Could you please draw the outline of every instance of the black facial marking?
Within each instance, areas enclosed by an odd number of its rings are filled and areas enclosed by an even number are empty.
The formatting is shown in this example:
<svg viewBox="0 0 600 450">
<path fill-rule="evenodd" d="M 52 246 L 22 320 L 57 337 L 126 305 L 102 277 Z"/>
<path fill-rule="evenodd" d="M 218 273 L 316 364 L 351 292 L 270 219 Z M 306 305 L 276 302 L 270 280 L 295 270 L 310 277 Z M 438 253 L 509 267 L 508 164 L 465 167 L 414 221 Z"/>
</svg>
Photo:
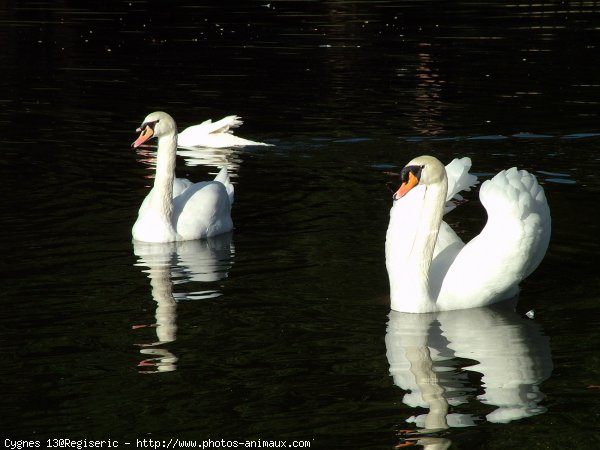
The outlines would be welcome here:
<svg viewBox="0 0 600 450">
<path fill-rule="evenodd" d="M 140 127 L 141 130 L 146 129 L 144 128 L 149 127 L 153 132 L 155 125 L 161 120 L 156 120 L 154 121 L 144 122 Z"/>
<path fill-rule="evenodd" d="M 407 166 L 403 168 L 400 174 L 400 179 L 401 183 L 405 183 L 408 182 L 409 177 L 409 173 L 412 173 L 417 179 L 418 180 L 420 179 L 422 170 L 425 167 L 422 165 L 410 165 L 412 166 Z"/>
</svg>

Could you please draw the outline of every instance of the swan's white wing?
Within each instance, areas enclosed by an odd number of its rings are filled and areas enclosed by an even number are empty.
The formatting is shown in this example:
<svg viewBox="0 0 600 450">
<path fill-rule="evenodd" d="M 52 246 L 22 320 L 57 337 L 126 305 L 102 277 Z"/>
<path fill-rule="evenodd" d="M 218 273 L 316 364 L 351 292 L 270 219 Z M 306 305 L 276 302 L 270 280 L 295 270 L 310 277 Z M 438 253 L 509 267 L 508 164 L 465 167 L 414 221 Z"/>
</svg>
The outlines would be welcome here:
<svg viewBox="0 0 600 450">
<path fill-rule="evenodd" d="M 483 306 L 514 295 L 518 292 L 518 284 L 539 265 L 548 247 L 551 225 L 549 208 L 543 190 L 533 175 L 525 171 L 512 168 L 497 174 L 494 178 L 483 183 L 480 192 L 480 199 L 488 214 L 488 220 L 482 232 L 472 240 L 459 252 L 443 279 L 438 298 L 438 308 L 444 310 Z"/>
<path fill-rule="evenodd" d="M 194 184 L 189 180 L 184 178 L 175 178 L 173 184 L 173 197 L 176 197 L 182 193 L 188 188 Z"/>
<path fill-rule="evenodd" d="M 448 190 L 446 199 L 445 212 L 446 213 L 454 209 L 457 206 L 451 202 L 452 199 L 459 200 L 463 200 L 459 193 L 460 191 L 470 191 L 470 188 L 477 184 L 477 177 L 469 173 L 472 164 L 471 159 L 467 157 L 456 158 L 447 165 L 445 166 L 448 182 Z"/>
<path fill-rule="evenodd" d="M 178 147 L 196 147 L 219 148 L 249 146 L 270 146 L 270 144 L 245 139 L 234 135 L 232 129 L 240 126 L 243 122 L 239 116 L 231 115 L 213 123 L 210 119 L 200 124 L 189 127 L 183 130 L 178 136 Z"/>
<path fill-rule="evenodd" d="M 212 134 L 231 133 L 230 129 L 238 127 L 243 123 L 239 117 L 235 115 L 228 116 L 215 122 L 209 119 L 199 124 L 188 127 L 178 134 L 178 146 L 186 147 L 201 146 L 210 146 L 210 139 L 208 142 L 207 139 Z"/>
<path fill-rule="evenodd" d="M 521 278 L 525 278 L 535 270 L 541 262 L 548 248 L 551 232 L 551 221 L 550 212 L 543 188 L 539 185 L 534 175 L 523 170 L 519 171 L 514 167 L 498 174 L 491 180 L 485 182 L 480 191 L 480 198 L 488 213 L 488 222 L 485 227 L 491 229 L 486 233 L 489 237 L 494 233 L 498 233 L 505 226 L 514 226 L 524 248 L 513 245 L 512 250 L 525 262 L 520 270 Z"/>
<path fill-rule="evenodd" d="M 201 123 L 196 125 L 191 126 L 186 128 L 178 134 L 178 143 L 180 144 L 189 142 L 193 140 L 193 139 L 197 139 L 210 133 L 213 128 L 213 124 L 211 118 Z"/>
<path fill-rule="evenodd" d="M 173 183 L 173 219 L 177 233 L 185 240 L 203 238 L 217 235 L 231 230 L 233 226 L 230 214 L 234 196 L 234 187 L 231 183 L 225 166 L 216 177 L 214 181 L 194 183 L 184 178 L 176 178 Z M 148 207 L 151 198 L 154 192 L 154 187 L 148 194 L 140 207 L 139 214 L 143 215 Z"/>
<path fill-rule="evenodd" d="M 477 177 L 469 173 L 471 166 L 471 159 L 467 157 L 456 158 L 445 166 L 448 182 L 448 190 L 444 212 L 445 214 L 457 207 L 451 200 L 463 200 L 459 193 L 460 191 L 470 191 L 470 188 L 477 184 Z M 464 245 L 462 240 L 446 222 L 442 221 L 437 239 L 433 257 L 434 259 L 432 269 L 434 271 L 442 269 L 446 273 L 444 267 L 447 268 Z M 440 275 L 440 282 L 443 275 Z M 435 280 L 435 276 L 431 277 Z"/>
<path fill-rule="evenodd" d="M 235 115 L 231 115 L 223 118 L 213 123 L 210 128 L 209 133 L 232 133 L 231 128 L 236 128 L 243 124 L 243 122 L 239 116 Z"/>
<path fill-rule="evenodd" d="M 231 216 L 231 205 L 227 191 L 221 182 L 209 181 L 195 184 L 173 200 L 173 221 L 180 240 L 189 240 L 206 238 L 230 231 L 233 227 Z"/>
<path fill-rule="evenodd" d="M 467 157 L 456 158 L 445 166 L 448 182 L 448 190 L 444 212 L 445 214 L 457 207 L 451 200 L 463 200 L 459 193 L 460 191 L 470 191 L 470 188 L 477 184 L 477 177 L 469 173 L 471 166 L 471 159 Z M 446 222 L 442 221 L 437 239 L 433 257 L 432 271 L 441 271 L 444 273 L 464 245 L 462 240 Z M 431 276 L 433 281 L 443 279 L 443 273 Z M 437 289 L 434 286 L 434 291 L 439 290 L 439 285 Z"/>
<path fill-rule="evenodd" d="M 201 124 L 192 126 L 185 129 L 180 133 L 178 134 L 177 145 L 180 147 L 192 147 L 196 146 L 201 145 L 209 134 L 207 125 L 212 124 L 210 119 Z"/>
<path fill-rule="evenodd" d="M 206 120 L 200 124 L 191 126 L 185 129 L 179 134 L 179 138 L 190 136 L 197 136 L 215 133 L 222 133 L 231 132 L 230 129 L 239 127 L 243 122 L 239 116 L 231 115 L 214 122 L 210 119 Z"/>
<path fill-rule="evenodd" d="M 183 240 L 197 239 L 214 236 L 230 231 L 233 227 L 231 216 L 231 209 L 233 201 L 233 186 L 230 182 L 226 168 L 223 168 L 213 181 L 197 183 L 190 186 L 181 194 L 173 199 L 173 219 L 177 233 Z"/>
</svg>

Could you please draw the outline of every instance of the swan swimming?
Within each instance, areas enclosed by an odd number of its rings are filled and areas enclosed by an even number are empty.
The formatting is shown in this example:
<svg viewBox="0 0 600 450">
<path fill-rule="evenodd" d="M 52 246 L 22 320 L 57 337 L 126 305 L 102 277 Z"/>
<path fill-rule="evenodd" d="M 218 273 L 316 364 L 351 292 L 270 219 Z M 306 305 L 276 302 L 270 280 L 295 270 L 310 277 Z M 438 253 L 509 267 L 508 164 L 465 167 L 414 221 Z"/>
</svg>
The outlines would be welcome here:
<svg viewBox="0 0 600 450">
<path fill-rule="evenodd" d="M 218 235 L 232 230 L 231 209 L 234 197 L 234 188 L 230 181 L 227 169 L 223 167 L 213 181 L 193 183 L 186 179 L 175 177 L 177 142 L 177 128 L 174 119 L 167 113 L 159 111 L 148 115 L 137 130 L 141 134 L 132 145 L 135 149 L 153 137 L 158 139 L 156 170 L 154 186 L 141 204 L 137 220 L 133 226 L 132 233 L 134 240 L 146 242 L 167 242 L 200 239 Z"/>
<path fill-rule="evenodd" d="M 433 156 L 420 156 L 409 162 L 401 172 L 401 186 L 395 194 L 385 243 L 386 263 L 390 284 L 391 308 L 399 312 L 421 313 L 462 309 L 484 306 L 517 296 L 518 284 L 535 270 L 542 260 L 548 247 L 551 231 L 550 212 L 543 189 L 532 174 L 515 168 L 504 170 L 482 184 L 480 190 L 480 199 L 487 212 L 488 220 L 480 234 L 465 244 L 443 219 L 446 202 L 474 184 L 476 178 L 468 172 L 472 164 L 469 158 L 455 159 L 446 167 Z"/>
</svg>

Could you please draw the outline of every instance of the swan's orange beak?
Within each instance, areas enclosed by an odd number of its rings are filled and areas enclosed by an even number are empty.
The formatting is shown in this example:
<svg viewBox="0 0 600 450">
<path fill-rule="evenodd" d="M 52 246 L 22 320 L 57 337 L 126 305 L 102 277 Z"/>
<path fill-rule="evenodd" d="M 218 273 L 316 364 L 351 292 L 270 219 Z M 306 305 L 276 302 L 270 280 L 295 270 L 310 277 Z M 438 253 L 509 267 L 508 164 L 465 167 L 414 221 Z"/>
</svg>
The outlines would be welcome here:
<svg viewBox="0 0 600 450">
<path fill-rule="evenodd" d="M 139 128 L 135 131 L 140 132 L 141 132 L 140 136 L 132 143 L 132 147 L 135 148 L 139 147 L 142 144 L 148 140 L 152 137 L 154 132 L 150 126 L 146 125 L 144 129 Z"/>
<path fill-rule="evenodd" d="M 402 184 L 398 190 L 393 196 L 393 200 L 397 200 L 401 198 L 405 195 L 414 187 L 419 183 L 419 179 L 411 172 L 409 170 L 408 176 L 408 180 Z"/>
</svg>

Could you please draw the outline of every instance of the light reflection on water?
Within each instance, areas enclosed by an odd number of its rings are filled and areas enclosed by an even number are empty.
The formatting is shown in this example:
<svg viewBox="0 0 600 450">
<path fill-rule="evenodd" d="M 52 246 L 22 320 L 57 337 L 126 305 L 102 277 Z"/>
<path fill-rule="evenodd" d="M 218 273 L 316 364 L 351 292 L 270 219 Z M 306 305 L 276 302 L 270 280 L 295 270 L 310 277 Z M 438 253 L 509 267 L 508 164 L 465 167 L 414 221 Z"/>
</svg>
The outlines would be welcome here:
<svg viewBox="0 0 600 450">
<path fill-rule="evenodd" d="M 549 340 L 535 323 L 519 316 L 509 307 L 501 305 L 495 308 L 481 308 L 432 314 L 409 314 L 391 311 L 386 336 L 387 357 L 395 384 L 406 392 L 403 402 L 416 410 L 426 411 L 406 418 L 407 422 L 413 423 L 426 434 L 454 427 L 473 426 L 482 419 L 494 423 L 507 423 L 540 414 L 547 410 L 542 404 L 544 397 L 540 389 L 540 384 L 550 376 L 552 368 Z M 480 408 L 467 404 L 478 401 L 494 409 L 485 411 L 485 417 L 469 412 Z M 482 378 L 474 383 L 475 377 L 469 376 L 476 371 Z"/>
<path fill-rule="evenodd" d="M 158 244 L 154 244 L 134 241 L 134 252 L 138 259 L 136 266 L 147 267 L 142 271 L 147 273 L 150 280 L 151 294 L 156 304 L 155 323 L 150 325 L 133 325 L 135 330 L 149 326 L 155 329 L 157 340 L 149 343 L 137 344 L 141 348 L 140 353 L 148 357 L 138 364 L 142 373 L 155 373 L 176 371 L 177 356 L 167 349 L 166 344 L 176 341 L 177 327 L 177 308 L 180 301 L 195 300 L 200 301 L 218 297 L 223 294 L 215 283 L 227 277 L 233 262 L 234 250 L 231 232 L 226 234 L 205 240 Z M 190 282 L 197 282 L 211 287 L 198 291 L 174 292 L 174 285 L 181 285 L 183 289 L 189 289 Z"/>
</svg>

